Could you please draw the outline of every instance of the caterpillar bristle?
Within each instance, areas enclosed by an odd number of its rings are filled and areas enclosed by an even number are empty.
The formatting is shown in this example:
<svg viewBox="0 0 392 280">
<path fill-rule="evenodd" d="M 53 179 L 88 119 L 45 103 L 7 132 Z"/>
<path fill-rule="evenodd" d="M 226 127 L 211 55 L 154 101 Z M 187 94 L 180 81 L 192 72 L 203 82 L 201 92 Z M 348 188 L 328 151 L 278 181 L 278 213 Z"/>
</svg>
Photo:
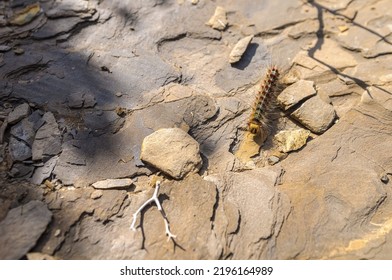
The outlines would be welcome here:
<svg viewBox="0 0 392 280">
<path fill-rule="evenodd" d="M 248 124 L 248 131 L 252 134 L 259 134 L 263 130 L 267 130 L 270 115 L 273 109 L 277 93 L 276 91 L 276 87 L 280 74 L 278 68 L 275 66 L 273 66 L 267 69 L 265 77 L 260 85 L 260 89 L 257 94 L 255 101 L 252 107 L 252 112 L 249 119 Z"/>
</svg>

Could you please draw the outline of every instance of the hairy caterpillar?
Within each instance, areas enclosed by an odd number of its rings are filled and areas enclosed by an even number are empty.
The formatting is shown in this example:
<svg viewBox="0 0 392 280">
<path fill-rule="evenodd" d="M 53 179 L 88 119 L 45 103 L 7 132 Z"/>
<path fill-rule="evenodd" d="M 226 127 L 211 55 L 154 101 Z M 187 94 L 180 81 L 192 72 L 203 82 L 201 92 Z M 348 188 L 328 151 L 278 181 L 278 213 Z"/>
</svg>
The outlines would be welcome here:
<svg viewBox="0 0 392 280">
<path fill-rule="evenodd" d="M 269 114 L 271 113 L 272 107 L 276 97 L 276 85 L 280 74 L 278 68 L 274 66 L 268 69 L 265 77 L 262 83 L 253 106 L 251 115 L 248 122 L 248 131 L 252 134 L 256 135 L 260 133 L 262 129 L 266 129 L 268 121 Z"/>
</svg>

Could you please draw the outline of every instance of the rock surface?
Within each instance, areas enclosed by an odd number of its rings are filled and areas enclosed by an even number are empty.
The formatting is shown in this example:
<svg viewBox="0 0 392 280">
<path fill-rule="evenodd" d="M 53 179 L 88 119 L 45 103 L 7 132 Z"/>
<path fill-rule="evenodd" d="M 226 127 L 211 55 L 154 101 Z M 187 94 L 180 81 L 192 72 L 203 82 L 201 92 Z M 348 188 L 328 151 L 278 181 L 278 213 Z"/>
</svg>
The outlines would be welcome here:
<svg viewBox="0 0 392 280">
<path fill-rule="evenodd" d="M 360 259 L 391 259 L 392 238 L 391 167 L 390 151 L 392 119 L 391 95 L 392 91 L 391 1 L 329 0 L 303 1 L 234 1 L 121 0 L 103 1 L 56 0 L 34 1 L 0 1 L 0 79 L 0 239 L 5 236 L 18 237 L 22 231 L 4 230 L 3 224 L 20 225 L 20 211 L 31 201 L 42 201 L 53 213 L 51 222 L 42 224 L 18 251 L 11 246 L 19 243 L 6 242 L 1 252 L 17 252 L 16 258 L 39 259 Z M 157 130 L 179 127 L 187 137 L 195 139 L 199 148 L 192 172 L 177 180 L 140 160 L 143 140 Z M 248 117 L 264 72 L 271 64 L 279 67 L 282 79 L 278 86 L 283 105 L 271 114 L 265 141 L 246 132 Z M 161 182 L 159 197 L 176 238 L 168 243 L 161 214 L 152 202 L 138 217 L 136 233 L 129 229 L 133 213 L 152 195 L 158 174 Z M 128 178 L 134 182 L 131 187 L 97 190 L 90 185 L 111 178 Z M 230 64 L 228 58 L 234 45 L 243 37 L 253 36 L 238 62 Z M 166 166 L 185 158 L 184 152 L 171 153 L 176 159 L 160 158 Z M 173 141 L 158 146 L 158 152 L 168 151 Z M 290 145 L 295 130 L 301 140 Z M 20 103 L 24 109 L 17 113 Z"/>
<path fill-rule="evenodd" d="M 30 201 L 30 202 L 22 206 L 17 207 L 9 211 L 4 220 L 0 222 L 0 244 L 2 249 L 0 252 L 0 259 L 8 259 L 13 260 L 22 258 L 36 243 L 42 234 L 46 229 L 51 220 L 52 214 L 47 208 L 45 204 L 39 201 Z"/>
<path fill-rule="evenodd" d="M 26 103 L 24 103 L 16 107 L 15 108 L 8 116 L 7 120 L 10 125 L 14 124 L 18 122 L 29 115 L 30 111 L 30 108 L 28 104 Z"/>
<path fill-rule="evenodd" d="M 316 95 L 303 103 L 300 107 L 290 115 L 313 132 L 319 134 L 325 132 L 332 124 L 335 119 L 336 115 L 334 108 L 329 104 L 325 103 L 321 98 Z"/>
<path fill-rule="evenodd" d="M 178 128 L 170 128 L 166 129 L 161 129 L 146 137 L 143 141 L 140 157 L 142 160 L 155 167 L 176 179 L 181 179 L 189 173 L 197 173 L 201 167 L 202 161 L 200 156 L 199 145 L 196 141 L 185 132 Z"/>
<path fill-rule="evenodd" d="M 313 96 L 316 95 L 316 91 L 314 88 L 314 83 L 311 81 L 300 80 L 284 89 L 279 95 L 278 94 L 277 100 L 284 110 L 287 110 L 298 104 L 300 102 L 304 100 L 308 99 Z"/>
<path fill-rule="evenodd" d="M 122 188 L 126 188 L 132 185 L 133 183 L 134 182 L 130 179 L 124 178 L 126 179 L 109 179 L 101 181 L 96 182 L 91 185 L 96 189 L 105 189 Z"/>
</svg>

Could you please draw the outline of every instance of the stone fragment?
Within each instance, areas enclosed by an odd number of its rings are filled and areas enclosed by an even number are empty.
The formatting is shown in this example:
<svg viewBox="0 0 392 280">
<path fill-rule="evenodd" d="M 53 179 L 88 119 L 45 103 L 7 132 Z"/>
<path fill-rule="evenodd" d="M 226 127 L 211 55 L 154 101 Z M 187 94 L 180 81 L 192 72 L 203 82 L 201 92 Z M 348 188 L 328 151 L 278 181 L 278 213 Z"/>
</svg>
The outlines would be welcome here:
<svg viewBox="0 0 392 280">
<path fill-rule="evenodd" d="M 40 14 L 42 10 L 39 3 L 34 3 L 36 4 L 29 5 L 27 6 L 23 9 L 19 11 L 11 18 L 9 22 L 13 25 L 21 26 L 30 23 L 36 16 Z"/>
<path fill-rule="evenodd" d="M 97 103 L 96 99 L 94 95 L 90 93 L 87 93 L 83 96 L 84 100 L 83 107 L 86 108 L 93 108 L 96 104 Z"/>
<path fill-rule="evenodd" d="M 62 149 L 61 144 L 61 134 L 54 116 L 51 112 L 46 112 L 42 118 L 45 122 L 45 124 L 39 128 L 36 134 L 32 147 L 32 160 L 39 160 L 56 155 L 60 153 Z"/>
<path fill-rule="evenodd" d="M 291 116 L 313 132 L 319 134 L 325 132 L 332 124 L 336 116 L 336 113 L 332 105 L 325 103 L 320 97 L 316 95 L 305 102 L 296 110 L 291 114 Z"/>
<path fill-rule="evenodd" d="M 251 35 L 244 38 L 237 42 L 237 43 L 232 50 L 229 56 L 229 63 L 232 64 L 237 62 L 240 61 L 240 60 L 242 56 L 245 52 L 248 46 L 252 40 L 254 36 L 252 35 Z"/>
<path fill-rule="evenodd" d="M 123 178 L 125 179 L 108 179 L 96 182 L 91 185 L 96 189 L 108 189 L 123 188 L 127 188 L 133 184 L 133 180 L 128 178 Z"/>
<path fill-rule="evenodd" d="M 14 108 L 14 109 L 8 116 L 8 122 L 10 125 L 14 124 L 18 122 L 29 115 L 30 113 L 30 108 L 28 104 L 26 103 L 24 103 L 20 105 Z"/>
<path fill-rule="evenodd" d="M 0 52 L 6 52 L 12 49 L 11 48 L 11 47 L 6 45 L 0 45 Z"/>
<path fill-rule="evenodd" d="M 211 27 L 218 30 L 224 30 L 226 27 L 228 23 L 226 15 L 226 11 L 223 7 L 219 6 L 217 6 L 214 14 L 206 24 Z"/>
<path fill-rule="evenodd" d="M 24 141 L 30 148 L 33 143 L 35 135 L 34 123 L 30 122 L 27 118 L 21 121 L 12 127 L 10 132 L 12 136 L 21 141 Z"/>
<path fill-rule="evenodd" d="M 176 179 L 180 179 L 184 177 L 189 173 L 194 173 L 198 172 L 202 164 L 202 160 L 199 153 L 199 143 L 181 129 L 177 128 L 167 128 L 165 129 L 161 129 L 146 137 L 143 141 L 140 158 L 144 161 L 164 172 Z"/>
<path fill-rule="evenodd" d="M 8 172 L 9 176 L 16 178 L 29 178 L 32 174 L 34 170 L 34 166 L 21 163 L 14 163 L 10 171 Z"/>
<path fill-rule="evenodd" d="M 90 196 L 92 199 L 97 199 L 101 197 L 102 197 L 103 193 L 103 191 L 101 190 L 96 190 L 92 192 Z"/>
<path fill-rule="evenodd" d="M 316 91 L 314 88 L 314 82 L 312 81 L 299 80 L 299 81 L 289 86 L 278 95 L 277 100 L 278 102 L 284 110 L 287 110 L 291 108 L 300 102 L 313 96 L 316 95 Z"/>
<path fill-rule="evenodd" d="M 0 126 L 0 144 L 3 144 L 4 138 L 4 134 L 7 128 L 8 124 L 7 120 L 4 120 Z"/>
<path fill-rule="evenodd" d="M 33 34 L 33 38 L 41 40 L 50 38 L 67 33 L 74 29 L 78 24 L 83 22 L 84 20 L 78 17 L 68 17 L 66 18 L 61 18 L 53 20 L 48 20 L 48 22 L 41 28 L 36 32 Z"/>
<path fill-rule="evenodd" d="M 84 98 L 84 94 L 80 92 L 75 92 L 71 94 L 70 95 L 68 101 L 68 106 L 71 108 L 81 108 L 83 106 Z"/>
<path fill-rule="evenodd" d="M 43 202 L 34 200 L 24 205 L 11 209 L 4 220 L 0 222 L 0 259 L 18 260 L 27 254 L 30 249 L 34 247 L 39 238 L 46 229 L 51 220 L 52 214 Z"/>
<path fill-rule="evenodd" d="M 30 146 L 26 143 L 23 141 L 19 140 L 12 136 L 11 135 L 9 145 L 9 149 L 11 156 L 14 161 L 23 161 L 28 159 L 31 158 L 32 154 L 32 150 Z"/>
<path fill-rule="evenodd" d="M 58 160 L 58 156 L 55 156 L 48 160 L 44 165 L 44 166 L 36 168 L 34 172 L 33 176 L 30 181 L 35 184 L 41 184 L 45 179 L 49 178 Z"/>
<path fill-rule="evenodd" d="M 26 256 L 28 260 L 56 260 L 56 258 L 48 254 L 44 254 L 39 252 L 31 252 L 33 253 L 28 253 Z"/>
<path fill-rule="evenodd" d="M 297 129 L 295 130 L 288 130 L 282 131 L 275 135 L 274 139 L 278 145 L 280 151 L 286 153 L 288 152 L 297 150 L 301 148 L 306 144 L 307 140 L 310 135 L 310 131 L 309 130 L 301 129 Z"/>
</svg>

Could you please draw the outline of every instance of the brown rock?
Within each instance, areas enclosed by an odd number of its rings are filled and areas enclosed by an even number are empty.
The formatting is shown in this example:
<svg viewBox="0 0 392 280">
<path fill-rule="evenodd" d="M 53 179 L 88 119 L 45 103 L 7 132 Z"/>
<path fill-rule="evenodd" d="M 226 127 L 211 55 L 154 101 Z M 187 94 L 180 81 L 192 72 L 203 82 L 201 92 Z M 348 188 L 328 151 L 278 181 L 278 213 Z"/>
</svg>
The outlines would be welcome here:
<svg viewBox="0 0 392 280">
<path fill-rule="evenodd" d="M 332 105 L 328 104 L 321 100 L 321 98 L 316 95 L 305 102 L 296 110 L 290 115 L 313 132 L 319 134 L 325 132 L 332 124 L 336 116 L 335 110 Z"/>
<path fill-rule="evenodd" d="M 231 64 L 235 63 L 239 61 L 246 50 L 248 46 L 252 40 L 254 36 L 252 35 L 250 35 L 238 41 L 232 50 L 229 56 L 229 63 Z"/>
<path fill-rule="evenodd" d="M 169 128 L 167 129 L 161 129 L 146 137 L 143 141 L 140 158 L 144 161 L 173 177 L 173 178 L 180 179 L 184 177 L 189 173 L 194 173 L 198 172 L 201 166 L 202 162 L 199 152 L 199 145 L 196 140 L 195 140 L 185 132 L 178 128 Z"/>
<path fill-rule="evenodd" d="M 206 24 L 211 27 L 218 30 L 224 30 L 226 27 L 228 23 L 226 16 L 226 12 L 224 8 L 219 6 L 217 6 L 214 14 Z"/>
<path fill-rule="evenodd" d="M 286 153 L 288 152 L 297 150 L 301 148 L 306 144 L 307 140 L 310 135 L 310 131 L 303 129 L 297 129 L 295 130 L 289 130 L 281 131 L 277 134 L 275 135 L 274 139 L 277 143 L 280 151 Z"/>
<path fill-rule="evenodd" d="M 314 82 L 310 81 L 301 80 L 289 86 L 278 95 L 277 99 L 279 103 L 284 109 L 285 110 L 287 110 L 294 106 L 303 100 L 311 97 L 312 96 L 316 95 L 316 92 L 314 88 Z"/>
</svg>

